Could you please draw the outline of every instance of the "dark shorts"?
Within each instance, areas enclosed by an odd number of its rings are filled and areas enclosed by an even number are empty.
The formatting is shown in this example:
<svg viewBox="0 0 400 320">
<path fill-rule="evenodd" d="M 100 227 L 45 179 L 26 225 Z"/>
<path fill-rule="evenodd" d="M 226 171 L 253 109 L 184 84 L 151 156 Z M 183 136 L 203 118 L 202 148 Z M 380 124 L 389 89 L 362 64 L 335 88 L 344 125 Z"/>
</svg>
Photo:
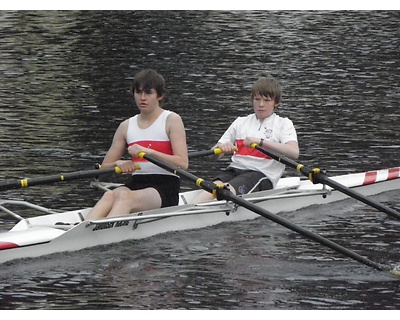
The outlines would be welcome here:
<svg viewBox="0 0 400 320">
<path fill-rule="evenodd" d="M 138 190 L 146 188 L 151 187 L 157 190 L 161 198 L 162 202 L 161 207 L 166 207 L 171 206 L 178 205 L 179 201 L 180 182 L 180 178 L 176 176 L 168 175 L 164 175 L 150 174 L 146 175 L 142 174 L 143 175 L 133 175 L 130 181 L 129 181 L 124 185 L 132 190 Z"/>
<path fill-rule="evenodd" d="M 239 196 L 241 194 L 246 194 L 250 192 L 254 192 L 264 190 L 272 189 L 273 187 L 272 182 L 262 173 L 257 171 L 236 169 L 237 168 L 229 167 L 224 171 L 220 172 L 213 180 L 214 181 L 219 180 L 225 183 L 228 183 L 233 186 Z"/>
</svg>

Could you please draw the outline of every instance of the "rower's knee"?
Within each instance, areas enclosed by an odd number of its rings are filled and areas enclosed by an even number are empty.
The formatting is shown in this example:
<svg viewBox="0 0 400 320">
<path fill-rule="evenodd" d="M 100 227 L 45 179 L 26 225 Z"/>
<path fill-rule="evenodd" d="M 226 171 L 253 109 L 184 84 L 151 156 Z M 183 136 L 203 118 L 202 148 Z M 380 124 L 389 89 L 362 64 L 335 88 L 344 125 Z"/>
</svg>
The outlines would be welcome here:
<svg viewBox="0 0 400 320">
<path fill-rule="evenodd" d="M 102 199 L 103 201 L 107 201 L 108 202 L 113 203 L 115 199 L 115 195 L 114 191 L 116 190 L 111 190 L 107 191 L 103 194 Z"/>
<path fill-rule="evenodd" d="M 113 205 L 118 202 L 121 202 L 128 201 L 130 192 L 130 189 L 118 188 L 116 189 L 107 191 L 104 193 L 102 198 L 103 202 L 109 203 Z"/>
<path fill-rule="evenodd" d="M 114 201 L 125 201 L 129 200 L 129 199 L 131 195 L 131 190 L 123 188 L 119 188 L 121 189 L 117 189 L 113 190 L 113 193 Z"/>
</svg>

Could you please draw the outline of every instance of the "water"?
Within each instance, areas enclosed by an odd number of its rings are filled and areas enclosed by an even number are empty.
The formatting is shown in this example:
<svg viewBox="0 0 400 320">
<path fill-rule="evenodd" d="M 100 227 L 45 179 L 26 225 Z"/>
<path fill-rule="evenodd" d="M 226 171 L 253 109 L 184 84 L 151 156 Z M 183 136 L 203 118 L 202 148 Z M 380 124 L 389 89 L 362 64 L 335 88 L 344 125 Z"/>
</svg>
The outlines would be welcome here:
<svg viewBox="0 0 400 320">
<path fill-rule="evenodd" d="M 137 112 L 130 91 L 134 73 L 149 66 L 163 74 L 167 82 L 168 96 L 166 107 L 181 114 L 186 126 L 189 151 L 208 149 L 236 117 L 250 113 L 249 90 L 259 73 L 268 71 L 281 80 L 284 90 L 284 104 L 277 112 L 292 119 L 298 132 L 301 151 L 300 162 L 312 167 L 325 168 L 331 175 L 399 166 L 398 100 L 400 96 L 399 31 L 400 12 L 394 11 L 343 11 L 339 12 L 277 11 L 241 12 L 215 11 L 0 11 L 0 179 L 18 179 L 90 169 L 104 157 L 118 123 Z M 390 275 L 351 260 L 261 217 L 253 221 L 217 226 L 200 230 L 171 233 L 139 241 L 132 241 L 76 252 L 6 263 L 0 270 L 0 309 L 210 309 L 305 310 L 360 309 L 397 310 L 400 305 L 399 281 Z M 378 263 L 396 266 L 399 262 L 399 222 L 356 201 L 349 200 L 336 204 L 309 208 L 282 215 L 298 225 L 312 230 Z M 67 210 L 94 205 L 102 193 L 92 189 L 86 180 L 2 192 L 0 198 L 24 200 L 56 209 Z M 227 164 L 226 160 L 214 163 L 198 159 L 191 161 L 191 172 L 207 179 Z M 373 198 L 391 207 L 399 207 L 400 196 L 397 190 Z M 0 230 L 7 230 L 15 223 L 11 218 L 1 215 Z M 183 189 L 194 188 L 189 182 L 184 182 Z M 297 174 L 289 167 L 284 175 Z M 22 212 L 27 217 L 33 213 Z"/>
</svg>

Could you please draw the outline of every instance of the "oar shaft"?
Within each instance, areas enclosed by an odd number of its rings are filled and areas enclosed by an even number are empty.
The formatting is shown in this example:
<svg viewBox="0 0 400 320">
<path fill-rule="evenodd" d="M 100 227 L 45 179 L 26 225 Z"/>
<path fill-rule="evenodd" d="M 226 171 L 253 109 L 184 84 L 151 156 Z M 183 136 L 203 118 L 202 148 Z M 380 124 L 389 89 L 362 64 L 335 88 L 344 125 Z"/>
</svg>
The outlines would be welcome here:
<svg viewBox="0 0 400 320">
<path fill-rule="evenodd" d="M 138 158 L 143 158 L 155 164 L 160 167 L 177 175 L 186 177 L 187 179 L 191 180 L 196 183 L 197 186 L 211 193 L 212 193 L 216 186 L 214 183 L 208 182 L 184 170 L 177 167 L 172 166 L 162 161 L 147 155 L 143 152 L 142 152 L 138 154 Z"/>
<path fill-rule="evenodd" d="M 233 201 L 233 202 L 258 214 L 287 228 L 300 234 L 307 238 L 311 239 L 336 251 L 355 260 L 365 264 L 379 270 L 385 270 L 381 265 L 370 260 L 353 252 L 342 246 L 334 242 L 308 230 L 301 227 L 277 215 L 273 214 L 266 210 L 252 203 L 234 195 L 229 190 L 223 189 L 222 191 L 224 199 Z"/>
<path fill-rule="evenodd" d="M 192 159 L 193 158 L 201 157 L 205 156 L 216 155 L 222 154 L 222 150 L 220 148 L 216 148 L 214 149 L 206 150 L 191 152 L 188 155 L 188 157 Z"/>
<path fill-rule="evenodd" d="M 170 165 L 164 162 L 149 156 L 142 152 L 138 156 L 147 160 L 166 170 L 178 175 L 186 178 L 195 182 L 197 186 L 213 194 L 218 194 L 221 198 L 235 203 L 279 224 L 308 238 L 328 247 L 353 259 L 379 270 L 384 270 L 384 268 L 379 264 L 357 254 L 339 245 L 334 242 L 294 224 L 289 221 L 270 212 L 242 198 L 235 195 L 227 189 L 221 188 L 211 182 L 206 181 L 188 172 L 176 167 Z"/>
<path fill-rule="evenodd" d="M 360 201 L 377 209 L 378 210 L 398 219 L 400 219 L 400 212 L 384 205 L 367 197 L 356 191 L 341 184 L 330 178 L 325 174 L 319 170 L 310 168 L 296 162 L 289 158 L 279 154 L 267 149 L 262 148 L 256 145 L 255 144 L 255 149 L 280 162 L 293 168 L 307 176 L 309 180 L 314 183 L 318 183 L 325 184 L 343 193 Z"/>
<path fill-rule="evenodd" d="M 20 180 L 12 180 L 4 181 L 0 182 L 0 191 L 11 189 L 25 188 L 31 186 L 44 184 L 48 183 L 78 179 L 88 178 L 95 177 L 106 174 L 115 173 L 121 173 L 121 169 L 117 167 L 113 167 L 111 168 L 99 169 L 79 171 L 63 174 L 57 175 L 52 175 L 43 177 L 22 179 Z"/>
<path fill-rule="evenodd" d="M 311 175 L 316 171 L 303 165 L 298 163 L 295 161 L 285 156 L 275 152 L 269 149 L 266 149 L 262 148 L 256 144 L 255 143 L 252 147 L 268 156 L 277 161 L 281 163 L 289 166 L 304 174 L 306 176 L 313 182 Z"/>
<path fill-rule="evenodd" d="M 367 197 L 366 197 L 360 193 L 345 186 L 331 179 L 326 176 L 324 176 L 322 182 L 320 183 L 324 183 L 337 190 L 366 204 L 395 218 L 400 219 L 400 213 L 396 210 L 386 206 L 374 200 Z"/>
</svg>

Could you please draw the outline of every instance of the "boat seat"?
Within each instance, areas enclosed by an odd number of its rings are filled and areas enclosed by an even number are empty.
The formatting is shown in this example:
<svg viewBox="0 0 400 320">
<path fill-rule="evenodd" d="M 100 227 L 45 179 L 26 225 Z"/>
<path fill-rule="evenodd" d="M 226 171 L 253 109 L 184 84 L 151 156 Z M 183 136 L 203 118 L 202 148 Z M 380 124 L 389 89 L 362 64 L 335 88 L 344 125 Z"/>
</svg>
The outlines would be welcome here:
<svg viewBox="0 0 400 320">
<path fill-rule="evenodd" d="M 300 181 L 301 181 L 300 177 L 289 177 L 285 178 L 281 178 L 278 182 L 276 188 L 277 189 L 291 187 L 291 188 L 295 188 L 300 186 Z"/>
</svg>

